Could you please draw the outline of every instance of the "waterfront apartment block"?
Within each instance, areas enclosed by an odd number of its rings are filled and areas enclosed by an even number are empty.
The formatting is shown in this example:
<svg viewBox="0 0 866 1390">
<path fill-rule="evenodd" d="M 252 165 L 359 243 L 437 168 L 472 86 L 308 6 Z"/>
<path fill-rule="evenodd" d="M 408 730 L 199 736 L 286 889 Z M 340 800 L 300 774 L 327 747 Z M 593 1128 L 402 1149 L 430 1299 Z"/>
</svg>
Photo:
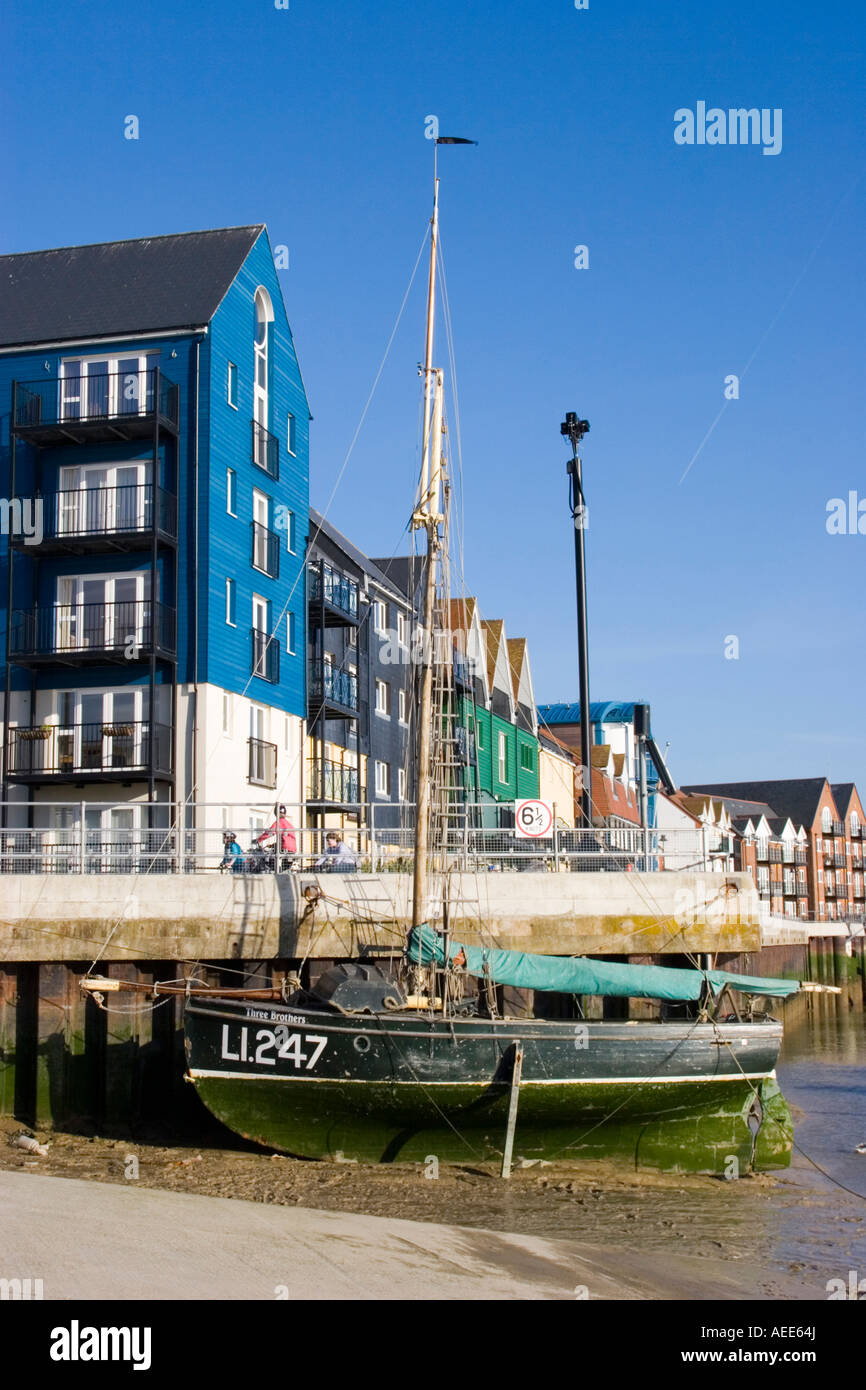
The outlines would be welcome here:
<svg viewBox="0 0 866 1390">
<path fill-rule="evenodd" d="M 854 783 L 830 784 L 826 778 L 813 778 L 719 784 L 701 790 L 723 800 L 731 813 L 739 845 L 737 866 L 749 871 L 755 879 L 759 893 L 774 914 L 827 921 L 840 920 L 859 922 L 866 920 L 866 843 L 864 810 Z"/>
<path fill-rule="evenodd" d="M 28 823 L 72 831 L 84 815 L 87 830 L 108 831 L 134 845 L 142 829 L 169 824 L 169 803 L 193 798 L 226 820 L 232 803 L 262 802 L 262 821 L 276 798 L 300 801 L 303 788 L 306 626 L 304 546 L 307 529 L 309 409 L 266 228 L 252 226 L 0 256 L 0 390 L 2 491 L 12 504 L 2 546 L 4 698 L 3 713 L 3 798 L 39 803 Z"/>
<path fill-rule="evenodd" d="M 405 590 L 316 510 L 309 511 L 308 577 L 308 727 L 306 769 L 307 807 L 312 823 L 331 826 L 371 824 L 374 829 L 397 829 L 412 822 L 414 793 L 412 746 L 415 702 L 411 643 L 416 619 L 406 565 L 402 574 Z"/>
</svg>

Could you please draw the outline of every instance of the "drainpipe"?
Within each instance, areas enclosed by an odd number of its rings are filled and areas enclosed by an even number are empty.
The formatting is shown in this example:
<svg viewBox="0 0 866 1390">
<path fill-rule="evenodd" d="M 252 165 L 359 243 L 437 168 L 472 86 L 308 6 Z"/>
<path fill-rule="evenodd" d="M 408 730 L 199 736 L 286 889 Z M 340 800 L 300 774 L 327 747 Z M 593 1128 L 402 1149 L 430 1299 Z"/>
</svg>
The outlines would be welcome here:
<svg viewBox="0 0 866 1390">
<path fill-rule="evenodd" d="M 199 701 L 199 492 L 199 428 L 200 406 L 200 347 L 205 335 L 206 330 L 195 340 L 195 371 L 194 404 L 195 415 L 193 444 L 194 498 L 194 525 L 193 548 L 194 580 L 193 609 L 193 713 L 192 772 L 191 788 L 194 802 L 198 797 L 198 779 Z"/>
</svg>

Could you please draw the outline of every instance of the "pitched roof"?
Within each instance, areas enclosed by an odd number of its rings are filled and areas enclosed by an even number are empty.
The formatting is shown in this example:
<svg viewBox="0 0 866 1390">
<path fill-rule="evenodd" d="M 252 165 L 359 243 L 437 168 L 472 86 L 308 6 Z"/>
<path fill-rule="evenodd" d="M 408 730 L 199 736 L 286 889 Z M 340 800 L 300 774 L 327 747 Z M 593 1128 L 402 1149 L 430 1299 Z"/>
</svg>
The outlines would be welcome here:
<svg viewBox="0 0 866 1390">
<path fill-rule="evenodd" d="M 515 701 L 519 699 L 520 680 L 527 649 L 527 643 L 525 638 L 506 638 L 506 642 Z"/>
<path fill-rule="evenodd" d="M 424 571 L 424 556 L 411 554 L 386 557 L 372 557 L 369 562 L 377 567 L 395 588 L 402 594 L 413 600 L 418 591 Z"/>
<path fill-rule="evenodd" d="M 368 557 L 320 513 L 310 506 L 309 513 L 311 530 L 310 534 L 311 542 L 318 531 L 342 550 L 349 559 L 365 574 L 394 597 L 405 602 L 405 594 L 379 567 L 377 563 Z"/>
<path fill-rule="evenodd" d="M 3 346 L 8 347 L 199 327 L 209 323 L 253 245 L 265 229 L 263 223 L 246 226 L 119 241 L 0 256 L 0 319 Z"/>
<path fill-rule="evenodd" d="M 487 668 L 489 687 L 493 689 L 497 660 L 504 629 L 504 620 L 487 620 L 481 619 L 481 625 L 486 641 Z"/>
<path fill-rule="evenodd" d="M 855 782 L 831 784 L 831 791 L 841 819 L 846 817 L 856 793 Z"/>
<path fill-rule="evenodd" d="M 763 802 L 776 813 L 789 816 L 796 825 L 802 824 L 808 829 L 813 825 L 822 794 L 827 782 L 825 777 L 803 779 L 788 779 L 691 786 L 682 789 L 688 792 L 705 792 L 727 800 L 731 798 Z"/>
</svg>

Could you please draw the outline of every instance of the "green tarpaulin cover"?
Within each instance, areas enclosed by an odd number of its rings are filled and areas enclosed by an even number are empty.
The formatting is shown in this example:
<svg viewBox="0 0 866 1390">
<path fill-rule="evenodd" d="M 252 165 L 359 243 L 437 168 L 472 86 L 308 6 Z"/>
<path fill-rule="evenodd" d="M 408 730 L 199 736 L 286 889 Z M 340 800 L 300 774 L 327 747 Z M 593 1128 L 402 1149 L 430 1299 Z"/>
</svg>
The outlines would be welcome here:
<svg viewBox="0 0 866 1390">
<path fill-rule="evenodd" d="M 487 965 L 491 981 L 516 987 L 576 994 L 654 998 L 675 1001 L 699 1000 L 705 978 L 716 995 L 725 985 L 739 991 L 785 998 L 799 990 L 800 981 L 737 975 L 721 970 L 703 972 L 699 970 L 611 963 L 582 957 L 574 958 L 550 956 L 472 946 L 450 941 L 449 960 L 463 954 L 468 974 L 481 977 Z M 409 932 L 408 958 L 417 964 L 444 963 L 444 938 L 428 922 Z"/>
</svg>

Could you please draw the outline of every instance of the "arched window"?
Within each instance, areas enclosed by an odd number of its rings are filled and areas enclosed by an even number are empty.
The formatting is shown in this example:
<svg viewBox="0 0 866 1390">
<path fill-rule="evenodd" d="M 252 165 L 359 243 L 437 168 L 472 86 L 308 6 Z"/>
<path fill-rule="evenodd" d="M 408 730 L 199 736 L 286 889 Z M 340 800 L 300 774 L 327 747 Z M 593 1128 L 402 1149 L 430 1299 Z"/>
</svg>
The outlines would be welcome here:
<svg viewBox="0 0 866 1390">
<path fill-rule="evenodd" d="M 830 808 L 825 806 L 822 810 L 822 830 L 826 833 L 832 831 L 832 814 Z"/>
<path fill-rule="evenodd" d="M 850 819 L 850 825 L 851 833 L 855 838 L 859 836 L 860 826 L 859 817 L 856 812 L 852 812 Z"/>
<path fill-rule="evenodd" d="M 270 298 L 265 289 L 259 287 L 255 296 L 255 339 L 254 410 L 256 423 L 267 429 L 269 425 L 268 386 L 270 324 L 273 320 L 273 310 Z"/>
</svg>

